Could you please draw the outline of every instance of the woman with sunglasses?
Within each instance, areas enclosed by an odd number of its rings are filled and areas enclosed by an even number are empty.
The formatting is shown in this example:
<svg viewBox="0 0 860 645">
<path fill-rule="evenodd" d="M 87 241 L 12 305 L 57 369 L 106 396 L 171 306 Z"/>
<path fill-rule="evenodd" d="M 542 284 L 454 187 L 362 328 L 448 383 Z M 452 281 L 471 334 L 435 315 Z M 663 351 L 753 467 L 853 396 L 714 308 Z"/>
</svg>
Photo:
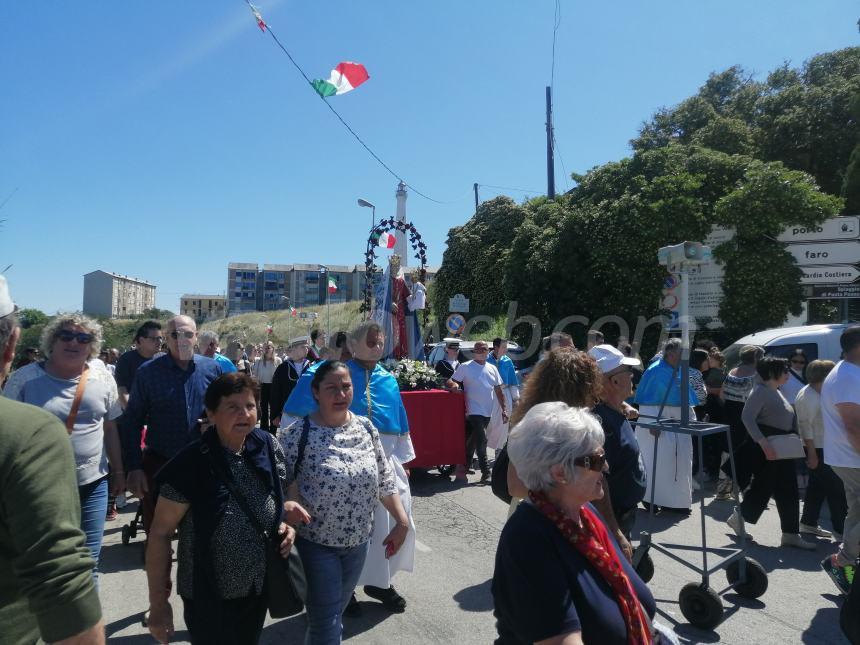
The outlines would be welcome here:
<svg viewBox="0 0 860 645">
<path fill-rule="evenodd" d="M 41 350 L 47 360 L 30 364 L 12 374 L 4 391 L 4 396 L 42 408 L 54 414 L 66 424 L 75 458 L 81 509 L 81 528 L 86 535 L 86 543 L 94 560 L 93 576 L 97 579 L 97 571 L 108 504 L 108 494 L 117 495 L 124 491 L 124 476 L 119 437 L 115 421 L 122 413 L 115 381 L 102 362 L 96 360 L 102 343 L 102 327 L 96 322 L 79 314 L 59 315 L 45 327 L 41 337 Z"/>
<path fill-rule="evenodd" d="M 779 388 L 781 392 L 791 405 L 795 404 L 796 398 L 801 389 L 807 385 L 806 370 L 808 362 L 807 356 L 802 348 L 796 348 L 792 352 L 788 359 L 789 371 L 789 377 L 783 385 Z"/>
<path fill-rule="evenodd" d="M 492 586 L 499 645 L 544 642 L 572 644 L 590 643 L 617 644 L 653 642 L 651 620 L 656 609 L 654 598 L 625 557 L 591 504 L 604 496 L 605 455 L 603 451 L 604 434 L 599 420 L 585 408 L 573 408 L 559 401 L 534 405 L 513 429 L 507 442 L 510 459 L 529 491 L 527 500 L 521 503 L 503 529 L 497 551 Z"/>
</svg>

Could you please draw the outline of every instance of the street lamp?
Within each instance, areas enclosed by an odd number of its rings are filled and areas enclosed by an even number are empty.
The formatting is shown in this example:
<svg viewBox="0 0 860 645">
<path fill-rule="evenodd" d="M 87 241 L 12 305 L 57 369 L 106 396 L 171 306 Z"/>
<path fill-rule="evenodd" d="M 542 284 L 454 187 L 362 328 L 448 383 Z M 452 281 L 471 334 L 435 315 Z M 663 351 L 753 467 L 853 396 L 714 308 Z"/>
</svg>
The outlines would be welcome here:
<svg viewBox="0 0 860 645">
<path fill-rule="evenodd" d="M 371 229 L 375 228 L 375 205 L 374 205 L 366 200 L 362 199 L 358 199 L 357 202 L 360 207 L 366 207 L 372 209 L 372 225 Z"/>
</svg>

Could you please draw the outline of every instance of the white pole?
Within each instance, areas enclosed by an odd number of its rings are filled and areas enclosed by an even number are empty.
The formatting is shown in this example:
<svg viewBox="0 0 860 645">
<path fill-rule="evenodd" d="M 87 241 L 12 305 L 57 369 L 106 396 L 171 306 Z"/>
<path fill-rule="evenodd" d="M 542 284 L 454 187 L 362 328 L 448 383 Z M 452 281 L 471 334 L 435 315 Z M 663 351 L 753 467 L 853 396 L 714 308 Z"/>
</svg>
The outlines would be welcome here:
<svg viewBox="0 0 860 645">
<path fill-rule="evenodd" d="M 689 311 L 688 302 L 689 280 L 688 268 L 681 264 L 680 322 L 682 339 L 682 355 L 680 392 L 681 414 L 681 422 L 682 426 L 688 425 L 690 420 L 689 379 L 690 342 L 689 335 Z"/>
</svg>

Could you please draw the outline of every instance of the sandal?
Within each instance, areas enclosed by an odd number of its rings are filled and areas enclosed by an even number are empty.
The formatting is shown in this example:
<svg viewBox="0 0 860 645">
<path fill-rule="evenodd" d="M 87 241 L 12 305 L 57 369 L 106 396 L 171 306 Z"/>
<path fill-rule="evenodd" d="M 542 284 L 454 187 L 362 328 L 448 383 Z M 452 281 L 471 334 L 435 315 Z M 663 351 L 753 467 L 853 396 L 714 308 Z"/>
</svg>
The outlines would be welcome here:
<svg viewBox="0 0 860 645">
<path fill-rule="evenodd" d="M 372 586 L 365 586 L 364 591 L 366 595 L 381 601 L 386 608 L 393 613 L 401 613 L 405 611 L 407 605 L 406 601 L 401 595 L 397 593 L 393 586 L 386 589 Z"/>
</svg>

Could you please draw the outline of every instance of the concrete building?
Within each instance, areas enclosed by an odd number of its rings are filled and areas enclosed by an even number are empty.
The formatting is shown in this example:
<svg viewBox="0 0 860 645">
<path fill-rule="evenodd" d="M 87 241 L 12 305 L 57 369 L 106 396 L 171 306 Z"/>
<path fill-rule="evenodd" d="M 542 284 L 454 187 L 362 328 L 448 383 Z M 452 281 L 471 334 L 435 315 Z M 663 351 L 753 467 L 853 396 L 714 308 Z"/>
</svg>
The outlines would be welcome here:
<svg viewBox="0 0 860 645">
<path fill-rule="evenodd" d="M 209 320 L 223 318 L 226 316 L 226 297 L 221 295 L 184 294 L 180 300 L 180 314 L 189 316 L 199 323 Z"/>
<path fill-rule="evenodd" d="M 257 311 L 257 291 L 258 267 L 257 263 L 228 263 L 227 306 L 228 315 L 233 315 L 250 312 Z"/>
<path fill-rule="evenodd" d="M 155 308 L 155 296 L 156 286 L 143 280 L 100 270 L 97 270 L 84 275 L 83 313 L 89 315 L 116 318 L 121 318 L 142 315 L 145 310 Z"/>
<path fill-rule="evenodd" d="M 229 263 L 228 268 L 227 315 L 231 316 L 249 312 L 281 310 L 291 307 L 301 309 L 323 305 L 326 301 L 329 277 L 333 279 L 338 288 L 334 293 L 327 294 L 331 304 L 363 300 L 366 277 L 364 265 L 280 264 L 263 264 L 262 269 L 255 263 Z M 438 267 L 427 267 L 427 283 L 431 282 Z"/>
</svg>

